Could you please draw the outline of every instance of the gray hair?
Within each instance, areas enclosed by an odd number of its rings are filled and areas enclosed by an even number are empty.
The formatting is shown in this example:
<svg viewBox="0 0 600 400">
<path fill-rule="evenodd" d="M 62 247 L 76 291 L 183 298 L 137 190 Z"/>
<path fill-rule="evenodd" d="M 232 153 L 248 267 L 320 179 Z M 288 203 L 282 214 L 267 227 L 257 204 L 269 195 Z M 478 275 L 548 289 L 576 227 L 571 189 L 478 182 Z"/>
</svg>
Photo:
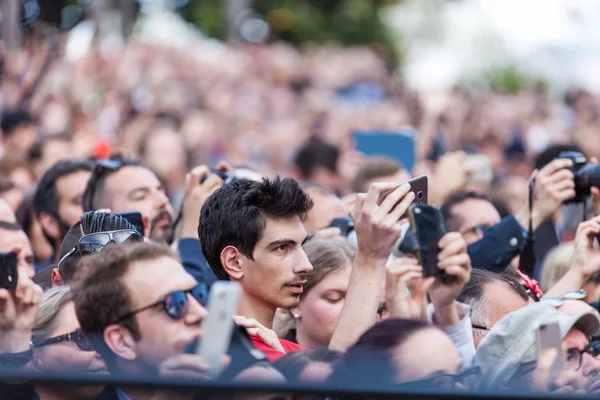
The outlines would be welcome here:
<svg viewBox="0 0 600 400">
<path fill-rule="evenodd" d="M 72 301 L 71 288 L 68 286 L 60 286 L 62 287 L 53 288 L 45 292 L 42 298 L 40 307 L 32 332 L 32 343 L 38 343 L 51 337 L 52 332 L 56 330 L 58 322 L 58 316 L 65 305 Z"/>
</svg>

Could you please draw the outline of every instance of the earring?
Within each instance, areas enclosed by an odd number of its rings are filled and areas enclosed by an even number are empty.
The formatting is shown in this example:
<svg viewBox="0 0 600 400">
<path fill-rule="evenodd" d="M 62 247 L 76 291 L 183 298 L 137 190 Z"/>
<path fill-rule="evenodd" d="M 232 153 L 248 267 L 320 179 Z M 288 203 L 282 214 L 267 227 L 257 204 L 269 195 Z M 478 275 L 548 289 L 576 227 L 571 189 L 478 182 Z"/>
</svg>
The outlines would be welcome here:
<svg viewBox="0 0 600 400">
<path fill-rule="evenodd" d="M 293 314 L 294 319 L 299 319 L 300 315 L 299 317 L 299 314 Z"/>
</svg>

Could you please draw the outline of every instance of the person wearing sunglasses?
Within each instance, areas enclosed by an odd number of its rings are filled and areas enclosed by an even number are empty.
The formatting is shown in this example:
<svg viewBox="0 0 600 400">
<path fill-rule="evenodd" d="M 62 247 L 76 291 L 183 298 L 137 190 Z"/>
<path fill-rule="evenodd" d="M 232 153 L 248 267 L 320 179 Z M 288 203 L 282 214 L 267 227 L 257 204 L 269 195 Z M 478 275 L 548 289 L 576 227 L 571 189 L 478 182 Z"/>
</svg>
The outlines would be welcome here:
<svg viewBox="0 0 600 400">
<path fill-rule="evenodd" d="M 49 290 L 43 295 L 39 311 L 32 331 L 33 365 L 38 371 L 55 373 L 60 372 L 81 374 L 83 372 L 95 375 L 107 375 L 108 371 L 100 355 L 96 353 L 81 330 L 76 316 L 70 288 L 66 286 Z M 104 386 L 75 386 L 47 385 L 38 384 L 34 389 L 41 400 L 59 398 L 63 399 L 82 400 L 92 399 L 103 391 Z"/>
<path fill-rule="evenodd" d="M 207 290 L 185 271 L 176 254 L 166 245 L 145 242 L 131 245 L 116 244 L 106 247 L 102 252 L 85 257 L 80 261 L 74 281 L 73 295 L 77 317 L 90 343 L 102 356 L 111 373 L 130 375 L 141 374 L 155 375 L 175 370 L 191 363 L 197 366 L 194 372 L 202 371 L 200 356 L 184 354 L 187 346 L 202 336 L 202 322 L 207 318 L 206 302 Z M 136 389 L 126 389 L 123 394 L 130 398 L 138 398 Z"/>
<path fill-rule="evenodd" d="M 60 256 L 57 264 L 45 268 L 34 277 L 35 282 L 46 288 L 60 286 L 69 283 L 75 274 L 78 263 L 81 258 L 101 251 L 106 246 L 118 243 L 136 243 L 145 240 L 142 236 L 129 221 L 120 215 L 97 211 L 85 213 L 76 224 L 71 227 L 65 236 L 59 252 Z"/>
</svg>

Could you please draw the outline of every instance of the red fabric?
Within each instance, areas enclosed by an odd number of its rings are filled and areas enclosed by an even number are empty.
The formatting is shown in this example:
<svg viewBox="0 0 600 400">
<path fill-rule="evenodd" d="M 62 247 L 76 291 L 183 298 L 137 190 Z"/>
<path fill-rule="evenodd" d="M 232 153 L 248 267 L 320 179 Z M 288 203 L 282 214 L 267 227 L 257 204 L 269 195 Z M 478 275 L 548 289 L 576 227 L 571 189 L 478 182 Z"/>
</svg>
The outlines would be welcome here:
<svg viewBox="0 0 600 400">
<path fill-rule="evenodd" d="M 291 352 L 298 351 L 306 350 L 307 347 L 288 341 L 284 339 L 279 339 L 280 342 L 286 353 L 282 353 L 273 349 L 266 344 L 264 342 L 259 336 L 250 336 L 252 342 L 257 349 L 263 352 L 269 361 L 269 362 L 273 362 L 286 354 Z"/>
</svg>

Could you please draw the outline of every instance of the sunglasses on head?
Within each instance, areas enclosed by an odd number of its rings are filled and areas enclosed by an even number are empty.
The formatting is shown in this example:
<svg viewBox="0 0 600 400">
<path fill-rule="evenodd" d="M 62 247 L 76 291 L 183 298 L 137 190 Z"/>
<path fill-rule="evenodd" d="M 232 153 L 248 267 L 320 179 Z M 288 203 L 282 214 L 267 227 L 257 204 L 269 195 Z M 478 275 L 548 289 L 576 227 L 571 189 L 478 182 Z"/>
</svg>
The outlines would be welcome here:
<svg viewBox="0 0 600 400">
<path fill-rule="evenodd" d="M 569 291 L 564 293 L 559 297 L 541 298 L 540 302 L 551 305 L 557 308 L 563 305 L 565 300 L 584 300 L 587 296 L 587 292 L 582 289 L 578 291 Z"/>
<path fill-rule="evenodd" d="M 123 167 L 123 162 L 120 160 L 114 160 L 108 159 L 106 160 L 97 160 L 91 177 L 88 184 L 90 191 L 89 195 L 86 200 L 86 204 L 84 204 L 84 209 L 89 210 L 94 210 L 93 203 L 95 193 L 97 184 L 100 179 L 105 176 L 112 172 L 117 171 Z"/>
<path fill-rule="evenodd" d="M 188 290 L 182 291 L 175 291 L 168 294 L 162 299 L 156 302 L 125 314 L 115 320 L 114 324 L 118 324 L 144 311 L 160 306 L 162 306 L 167 315 L 174 320 L 180 320 L 186 315 L 189 305 L 188 293 L 203 306 L 206 306 L 208 295 L 208 287 L 204 284 L 199 284 Z"/>
<path fill-rule="evenodd" d="M 61 263 L 77 251 L 81 257 L 100 252 L 106 246 L 113 243 L 119 244 L 126 243 L 132 243 L 143 242 L 144 238 L 137 230 L 131 229 L 122 229 L 124 230 L 107 231 L 88 234 L 81 237 L 76 245 L 59 260 L 57 267 L 60 268 Z"/>
<path fill-rule="evenodd" d="M 95 351 L 89 343 L 85 335 L 82 330 L 79 328 L 72 332 L 54 337 L 48 339 L 38 343 L 34 343 L 33 347 L 37 348 L 54 344 L 71 341 L 75 343 L 80 350 L 85 351 Z"/>
</svg>

